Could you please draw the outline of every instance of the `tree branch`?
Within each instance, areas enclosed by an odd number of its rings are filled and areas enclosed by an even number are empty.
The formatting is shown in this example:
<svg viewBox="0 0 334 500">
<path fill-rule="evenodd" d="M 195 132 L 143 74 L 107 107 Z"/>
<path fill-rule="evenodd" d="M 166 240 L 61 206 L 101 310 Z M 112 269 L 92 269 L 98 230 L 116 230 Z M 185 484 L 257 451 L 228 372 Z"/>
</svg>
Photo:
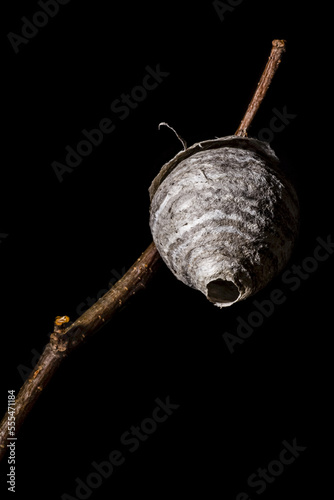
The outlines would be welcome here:
<svg viewBox="0 0 334 500">
<path fill-rule="evenodd" d="M 50 335 L 50 341 L 46 346 L 37 364 L 17 395 L 15 407 L 15 434 L 16 434 L 47 385 L 65 358 L 80 344 L 94 334 L 110 320 L 119 309 L 140 291 L 144 289 L 162 262 L 153 241 L 139 259 L 135 262 L 121 279 L 100 299 L 71 325 L 66 328 L 64 322 L 61 326 L 55 322 L 54 332 Z M 8 416 L 7 412 L 0 425 L 0 462 L 7 451 L 7 443 L 10 438 Z"/>
<path fill-rule="evenodd" d="M 245 114 L 235 134 L 243 137 L 247 136 L 247 131 L 257 112 L 264 98 L 281 61 L 281 57 L 285 50 L 286 41 L 275 39 L 272 43 L 272 49 L 269 58 L 257 87 Z"/>
<path fill-rule="evenodd" d="M 144 289 L 156 272 L 162 261 L 153 242 L 152 242 L 139 259 L 135 262 L 121 279 L 97 302 L 77 319 L 74 323 L 66 328 L 66 322 L 68 318 L 56 318 L 54 331 L 35 368 L 23 385 L 16 398 L 15 413 L 15 433 L 16 435 L 28 415 L 50 380 L 51 380 L 65 358 L 78 346 L 94 334 L 110 320 L 118 310 L 126 304 L 130 298 L 137 294 L 140 290 Z M 273 40 L 273 47 L 269 59 L 251 102 L 242 121 L 235 135 L 246 136 L 249 127 L 265 95 L 279 64 L 281 55 L 285 49 L 285 42 L 281 40 Z M 7 412 L 0 423 L 0 462 L 7 452 L 7 440 L 11 439 L 9 431 L 8 413 Z"/>
</svg>

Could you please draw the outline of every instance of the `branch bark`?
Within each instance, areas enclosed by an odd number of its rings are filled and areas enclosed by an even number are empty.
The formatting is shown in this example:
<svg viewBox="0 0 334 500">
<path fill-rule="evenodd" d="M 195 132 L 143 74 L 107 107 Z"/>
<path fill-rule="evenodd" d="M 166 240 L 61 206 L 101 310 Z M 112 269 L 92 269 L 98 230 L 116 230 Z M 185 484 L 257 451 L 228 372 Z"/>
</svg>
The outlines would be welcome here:
<svg viewBox="0 0 334 500">
<path fill-rule="evenodd" d="M 35 368 L 23 385 L 16 398 L 15 411 L 15 436 L 49 382 L 57 371 L 65 358 L 77 347 L 98 331 L 133 297 L 148 284 L 162 262 L 153 241 L 139 258 L 119 281 L 97 302 L 66 329 L 65 324 L 59 326 L 59 322 L 55 324 L 54 332 L 50 337 L 50 341 L 45 348 Z M 257 87 L 256 91 L 235 135 L 246 136 L 249 127 L 267 91 L 280 62 L 281 55 L 285 49 L 285 42 L 281 40 L 274 40 L 272 50 L 267 64 Z M 9 429 L 8 412 L 3 417 L 0 426 L 0 462 L 7 452 L 7 440 L 12 439 Z"/>
<path fill-rule="evenodd" d="M 272 43 L 272 49 L 269 58 L 250 103 L 244 116 L 235 134 L 236 135 L 243 137 L 247 136 L 247 131 L 257 112 L 269 88 L 271 82 L 276 72 L 281 61 L 281 56 L 285 51 L 286 41 L 275 39 Z"/>
<path fill-rule="evenodd" d="M 62 362 L 75 348 L 97 332 L 133 297 L 140 291 L 144 289 L 156 272 L 162 262 L 153 241 L 141 256 L 130 268 L 122 278 L 98 301 L 72 324 L 66 328 L 64 323 L 61 327 L 56 325 L 50 337 L 50 341 L 46 346 L 35 368 L 25 382 L 17 395 L 15 405 L 15 436 L 45 388 L 60 366 Z M 6 413 L 0 425 L 0 460 L 7 454 L 7 441 L 13 437 L 9 431 L 8 413 Z"/>
</svg>

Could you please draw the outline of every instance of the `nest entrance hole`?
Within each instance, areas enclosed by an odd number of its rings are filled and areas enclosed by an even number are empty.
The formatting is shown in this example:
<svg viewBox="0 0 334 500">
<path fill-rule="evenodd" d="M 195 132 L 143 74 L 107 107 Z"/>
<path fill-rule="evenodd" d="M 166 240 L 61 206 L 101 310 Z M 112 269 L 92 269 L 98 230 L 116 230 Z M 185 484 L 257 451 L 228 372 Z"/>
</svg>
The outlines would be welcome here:
<svg viewBox="0 0 334 500">
<path fill-rule="evenodd" d="M 217 279 L 208 283 L 207 287 L 208 293 L 208 299 L 212 302 L 216 303 L 227 304 L 235 302 L 238 298 L 240 294 L 238 289 L 236 285 L 231 281 L 221 279 Z"/>
</svg>

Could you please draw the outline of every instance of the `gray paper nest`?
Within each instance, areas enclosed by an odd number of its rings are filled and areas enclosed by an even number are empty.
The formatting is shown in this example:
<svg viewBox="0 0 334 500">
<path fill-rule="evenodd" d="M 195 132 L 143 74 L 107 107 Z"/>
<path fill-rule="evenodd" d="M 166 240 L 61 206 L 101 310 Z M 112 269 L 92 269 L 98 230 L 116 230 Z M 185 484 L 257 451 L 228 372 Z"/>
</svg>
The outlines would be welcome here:
<svg viewBox="0 0 334 500">
<path fill-rule="evenodd" d="M 284 268 L 290 257 L 298 231 L 299 210 L 296 192 L 279 167 L 279 161 L 269 144 L 252 138 L 229 136 L 197 143 L 181 151 L 163 166 L 149 188 L 151 202 L 150 213 L 150 226 L 154 242 L 164 262 L 179 280 L 191 287 L 199 290 L 212 302 L 219 307 L 225 307 L 252 295 L 268 284 L 271 279 Z"/>
</svg>

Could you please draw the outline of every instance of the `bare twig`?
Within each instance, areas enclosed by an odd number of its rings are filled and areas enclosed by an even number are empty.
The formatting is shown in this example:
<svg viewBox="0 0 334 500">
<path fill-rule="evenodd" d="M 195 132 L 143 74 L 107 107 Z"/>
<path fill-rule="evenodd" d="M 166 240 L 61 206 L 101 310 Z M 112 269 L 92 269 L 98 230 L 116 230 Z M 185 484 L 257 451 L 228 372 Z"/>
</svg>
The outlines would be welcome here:
<svg viewBox="0 0 334 500">
<path fill-rule="evenodd" d="M 156 272 L 161 262 L 160 257 L 153 242 L 127 272 L 103 297 L 84 313 L 69 327 L 65 329 L 65 323 L 60 328 L 57 320 L 54 331 L 50 337 L 50 341 L 46 346 L 35 368 L 23 385 L 16 398 L 15 411 L 15 430 L 16 434 L 50 380 L 68 354 L 80 344 L 95 333 L 114 316 L 117 311 L 132 297 L 145 288 L 150 279 Z M 6 413 L 0 425 L 0 461 L 7 452 L 7 441 L 10 437 L 9 431 L 8 414 Z"/>
<path fill-rule="evenodd" d="M 23 385 L 17 396 L 15 408 L 16 424 L 16 434 L 45 388 L 67 355 L 74 349 L 94 334 L 113 317 L 116 312 L 132 297 L 145 287 L 156 272 L 161 262 L 160 258 L 153 241 L 141 256 L 118 282 L 96 303 L 75 321 L 71 326 L 65 327 L 67 318 L 57 318 L 55 325 L 54 332 L 50 337 L 50 341 L 45 348 L 35 368 Z M 280 61 L 280 57 L 285 49 L 285 42 L 281 40 L 274 40 L 271 54 L 255 93 L 243 119 L 235 135 L 246 136 L 247 130 L 255 115 L 264 97 Z M 7 439 L 11 439 L 9 433 L 8 414 L 7 412 L 0 423 L 0 460 L 5 456 L 7 449 Z"/>
<path fill-rule="evenodd" d="M 272 43 L 272 49 L 269 58 L 255 92 L 244 116 L 235 134 L 243 137 L 247 136 L 247 131 L 257 112 L 264 98 L 281 61 L 281 57 L 285 50 L 286 41 L 275 39 Z"/>
</svg>

